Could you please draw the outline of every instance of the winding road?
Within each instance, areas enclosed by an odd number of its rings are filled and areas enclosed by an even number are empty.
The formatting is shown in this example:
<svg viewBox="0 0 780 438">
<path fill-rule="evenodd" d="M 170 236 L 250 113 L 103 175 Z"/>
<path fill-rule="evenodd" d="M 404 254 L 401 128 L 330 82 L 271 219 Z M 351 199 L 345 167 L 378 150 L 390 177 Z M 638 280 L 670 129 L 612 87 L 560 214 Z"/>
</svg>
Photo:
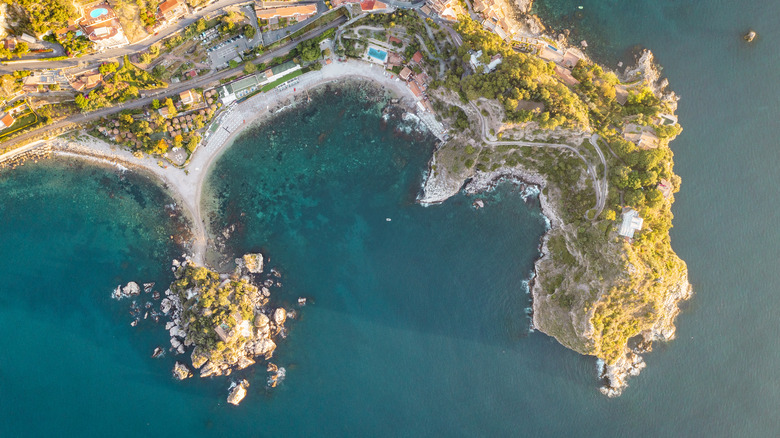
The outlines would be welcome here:
<svg viewBox="0 0 780 438">
<path fill-rule="evenodd" d="M 568 150 L 572 152 L 576 155 L 585 163 L 587 170 L 593 181 L 593 185 L 596 197 L 596 204 L 594 208 L 595 213 L 592 218 L 587 219 L 595 220 L 601 213 L 605 205 L 608 191 L 607 180 L 607 166 L 605 158 L 602 152 L 596 143 L 600 137 L 594 133 L 590 138 L 590 142 L 594 147 L 598 154 L 604 168 L 604 174 L 600 179 L 597 170 L 594 165 L 587 160 L 577 148 L 566 144 L 535 142 L 515 140 L 511 141 L 499 141 L 488 137 L 487 122 L 476 105 L 471 101 L 470 106 L 480 121 L 482 141 L 491 146 L 520 146 L 543 147 Z M 465 111 L 470 112 L 468 108 L 460 107 Z"/>
</svg>

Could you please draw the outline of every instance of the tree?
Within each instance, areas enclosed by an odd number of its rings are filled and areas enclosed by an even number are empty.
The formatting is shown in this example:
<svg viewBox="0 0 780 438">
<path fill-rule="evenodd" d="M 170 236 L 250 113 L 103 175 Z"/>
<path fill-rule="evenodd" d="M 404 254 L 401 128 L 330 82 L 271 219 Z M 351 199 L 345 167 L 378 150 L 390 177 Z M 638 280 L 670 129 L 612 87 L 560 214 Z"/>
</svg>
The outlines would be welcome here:
<svg viewBox="0 0 780 438">
<path fill-rule="evenodd" d="M 161 105 L 159 99 L 153 99 L 152 104 L 152 108 L 156 110 L 159 109 Z"/>
<path fill-rule="evenodd" d="M 302 61 L 306 62 L 310 62 L 320 58 L 321 54 L 319 49 L 319 45 L 316 40 L 307 40 L 302 42 L 298 45 L 297 49 Z"/>
<path fill-rule="evenodd" d="M 183 142 L 183 137 L 181 134 L 177 134 L 179 135 L 174 136 L 173 141 L 173 147 L 175 148 L 179 148 L 182 146 Z"/>
<path fill-rule="evenodd" d="M 148 53 L 142 53 L 140 57 L 140 62 L 143 64 L 149 64 L 152 60 L 152 56 Z"/>
<path fill-rule="evenodd" d="M 156 57 L 159 53 L 160 49 L 160 47 L 158 43 L 155 43 L 149 47 L 149 52 L 151 55 Z"/>
<path fill-rule="evenodd" d="M 89 104 L 86 98 L 81 94 L 77 94 L 74 99 L 76 104 L 79 108 L 81 111 L 85 111 L 88 107 Z"/>
<path fill-rule="evenodd" d="M 239 65 L 237 61 L 233 59 L 232 58 L 229 62 L 229 67 L 232 69 L 238 67 L 238 65 Z"/>
<path fill-rule="evenodd" d="M 247 39 L 253 39 L 256 34 L 256 29 L 250 24 L 248 24 L 244 26 L 244 33 Z"/>
<path fill-rule="evenodd" d="M 99 68 L 99 71 L 101 75 L 106 76 L 110 74 L 115 72 L 118 68 L 119 64 L 115 62 L 107 62 L 102 64 L 101 64 Z"/>
<path fill-rule="evenodd" d="M 25 54 L 29 52 L 29 45 L 25 42 L 18 42 L 13 52 L 13 54 L 19 57 L 20 58 Z"/>
<path fill-rule="evenodd" d="M 168 110 L 170 116 L 176 115 L 177 111 L 175 106 L 171 98 L 167 98 L 165 101 L 165 104 Z"/>
<path fill-rule="evenodd" d="M 58 83 L 54 83 L 49 86 L 49 89 L 52 91 L 56 91 L 60 90 L 60 85 Z"/>
<path fill-rule="evenodd" d="M 253 73 L 257 71 L 257 65 L 249 61 L 244 64 L 244 72 L 248 74 L 249 74 Z"/>
<path fill-rule="evenodd" d="M 160 139 L 149 152 L 149 153 L 153 154 L 157 154 L 161 155 L 166 153 L 168 149 L 168 145 L 165 139 Z"/>
<path fill-rule="evenodd" d="M 190 154 L 194 152 L 199 143 L 200 139 L 198 135 L 192 135 L 188 141 L 186 145 L 186 149 Z"/>
</svg>

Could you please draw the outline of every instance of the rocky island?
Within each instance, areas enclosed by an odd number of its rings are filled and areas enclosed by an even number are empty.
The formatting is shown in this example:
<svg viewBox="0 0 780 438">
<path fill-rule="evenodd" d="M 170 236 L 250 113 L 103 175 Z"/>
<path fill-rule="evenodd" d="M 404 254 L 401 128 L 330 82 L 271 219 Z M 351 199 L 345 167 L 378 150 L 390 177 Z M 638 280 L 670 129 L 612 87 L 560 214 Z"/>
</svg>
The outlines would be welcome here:
<svg viewBox="0 0 780 438">
<path fill-rule="evenodd" d="M 233 371 L 246 369 L 260 360 L 270 360 L 277 346 L 273 339 L 285 335 L 285 323 L 288 313 L 284 308 L 271 306 L 270 301 L 271 293 L 270 288 L 276 283 L 269 277 L 263 279 L 263 255 L 258 253 L 245 255 L 236 260 L 236 268 L 231 274 L 221 274 L 188 260 L 181 262 L 174 260 L 173 269 L 175 277 L 160 304 L 160 314 L 169 317 L 165 327 L 170 333 L 171 352 L 181 355 L 190 350 L 190 366 L 177 360 L 173 368 L 173 376 L 180 381 L 193 376 L 193 370 L 199 370 L 200 377 L 229 376 Z M 236 405 L 245 397 L 249 382 L 245 379 L 230 385 L 228 402 Z M 113 296 L 117 298 L 140 295 L 140 286 L 132 281 L 126 287 L 116 289 Z M 274 386 L 284 375 L 284 369 L 269 362 L 269 386 Z M 158 347 L 152 357 L 160 357 L 164 350 Z"/>
</svg>

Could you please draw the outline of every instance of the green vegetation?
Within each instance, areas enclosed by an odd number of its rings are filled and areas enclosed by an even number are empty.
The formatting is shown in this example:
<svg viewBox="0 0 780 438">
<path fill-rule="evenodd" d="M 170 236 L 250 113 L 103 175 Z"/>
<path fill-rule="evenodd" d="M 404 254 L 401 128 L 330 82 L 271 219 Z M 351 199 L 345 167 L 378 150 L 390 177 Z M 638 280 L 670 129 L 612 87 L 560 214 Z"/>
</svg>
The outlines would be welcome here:
<svg viewBox="0 0 780 438">
<path fill-rule="evenodd" d="M 199 354 L 207 357 L 213 362 L 232 362 L 232 357 L 236 356 L 240 348 L 249 339 L 239 334 L 224 341 L 219 338 L 215 330 L 219 325 L 226 331 L 234 330 L 241 320 L 253 320 L 254 314 L 251 297 L 258 294 L 257 288 L 244 280 L 229 280 L 224 285 L 217 273 L 202 267 L 196 267 L 188 264 L 180 278 L 171 284 L 171 291 L 178 296 L 183 306 L 181 319 L 187 328 L 187 339 L 193 342 L 199 350 Z M 188 298 L 187 291 L 195 288 L 199 290 L 199 295 Z"/>
<path fill-rule="evenodd" d="M 77 94 L 75 98 L 76 105 L 83 111 L 91 111 L 117 103 L 140 97 L 140 90 L 144 90 L 167 87 L 167 84 L 157 79 L 147 72 L 136 67 L 125 57 L 121 68 L 115 63 L 105 63 L 101 65 L 100 70 L 104 75 L 105 84 L 90 91 L 87 95 Z"/>
<path fill-rule="evenodd" d="M 297 70 L 276 80 L 262 87 L 261 91 L 265 92 L 270 90 L 285 82 L 303 74 L 303 70 Z"/>
<path fill-rule="evenodd" d="M 66 26 L 68 20 L 77 18 L 77 14 L 75 9 L 71 2 L 64 0 L 4 0 L 5 4 L 12 5 L 16 4 L 25 11 L 31 32 L 37 35 L 40 35 L 50 30 L 61 28 Z"/>
<path fill-rule="evenodd" d="M 480 97 L 497 100 L 503 104 L 509 122 L 537 121 L 542 129 L 552 129 L 558 126 L 582 127 L 589 123 L 587 107 L 578 96 L 556 78 L 552 65 L 544 62 L 537 57 L 516 52 L 495 34 L 486 30 L 478 23 L 467 17 L 462 18 L 455 26 L 465 43 L 457 50 L 455 61 L 450 66 L 443 85 L 459 94 L 464 101 L 473 101 Z M 485 74 L 481 72 L 463 77 L 464 73 L 472 69 L 469 65 L 470 52 L 480 50 L 483 54 L 483 62 L 498 54 L 504 59 L 495 71 Z M 544 110 L 536 112 L 517 108 L 521 100 L 544 103 Z"/>
</svg>

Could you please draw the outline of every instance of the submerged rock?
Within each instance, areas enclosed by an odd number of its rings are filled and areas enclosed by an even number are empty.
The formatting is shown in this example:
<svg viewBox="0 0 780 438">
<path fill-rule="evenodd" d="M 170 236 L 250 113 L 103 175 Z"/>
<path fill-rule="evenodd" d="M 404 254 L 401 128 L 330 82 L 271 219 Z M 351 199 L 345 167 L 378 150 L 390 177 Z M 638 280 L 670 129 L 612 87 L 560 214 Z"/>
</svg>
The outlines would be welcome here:
<svg viewBox="0 0 780 438">
<path fill-rule="evenodd" d="M 229 390 L 230 392 L 226 402 L 237 406 L 245 397 L 247 393 L 246 388 L 250 387 L 249 386 L 249 382 L 247 380 L 243 380 L 237 384 L 234 383 Z"/>
<path fill-rule="evenodd" d="M 177 361 L 176 360 L 173 370 L 173 377 L 179 380 L 183 380 L 188 378 L 192 376 L 192 373 L 186 365 Z"/>
</svg>

